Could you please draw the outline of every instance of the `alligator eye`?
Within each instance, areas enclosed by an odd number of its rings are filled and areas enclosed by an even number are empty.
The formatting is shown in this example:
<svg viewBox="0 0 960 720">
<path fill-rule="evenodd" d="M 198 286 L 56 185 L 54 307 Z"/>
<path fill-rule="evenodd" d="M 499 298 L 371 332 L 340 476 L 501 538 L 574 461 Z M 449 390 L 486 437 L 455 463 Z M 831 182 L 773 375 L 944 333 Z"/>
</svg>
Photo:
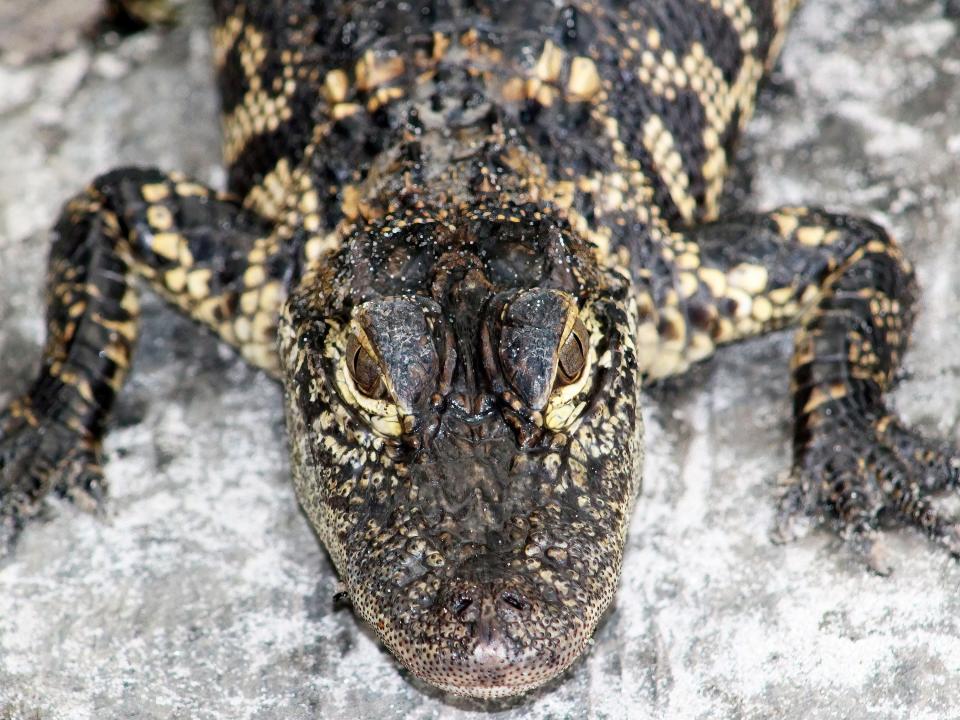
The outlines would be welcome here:
<svg viewBox="0 0 960 720">
<path fill-rule="evenodd" d="M 357 388 L 366 396 L 373 399 L 377 399 L 383 397 L 385 393 L 385 388 L 379 368 L 375 360 L 370 354 L 360 343 L 355 335 L 351 334 L 348 339 L 346 353 L 347 361 L 346 365 Z"/>
<path fill-rule="evenodd" d="M 558 354 L 558 363 L 556 381 L 557 385 L 569 385 L 578 380 L 586 365 L 586 352 L 588 336 L 588 330 L 578 317 L 573 327 L 566 339 L 562 344 Z"/>
</svg>

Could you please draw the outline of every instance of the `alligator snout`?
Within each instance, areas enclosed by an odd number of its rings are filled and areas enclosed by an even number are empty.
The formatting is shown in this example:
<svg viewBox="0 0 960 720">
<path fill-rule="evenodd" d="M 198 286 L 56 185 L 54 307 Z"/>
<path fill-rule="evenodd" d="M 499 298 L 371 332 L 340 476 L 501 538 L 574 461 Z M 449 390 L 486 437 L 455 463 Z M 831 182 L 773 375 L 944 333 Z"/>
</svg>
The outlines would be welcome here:
<svg viewBox="0 0 960 720">
<path fill-rule="evenodd" d="M 481 698 L 494 698 L 518 694 L 543 684 L 564 671 L 582 651 L 588 640 L 591 630 L 575 611 L 548 606 L 543 600 L 501 581 L 489 583 L 453 583 L 442 602 L 435 606 L 431 623 L 436 633 L 416 643 L 400 643 L 392 648 L 404 664 L 420 679 L 453 693 Z"/>
<path fill-rule="evenodd" d="M 522 694 L 557 677 L 581 654 L 615 590 L 622 553 L 622 515 L 600 512 L 563 488 L 573 486 L 557 454 L 521 452 L 508 429 L 477 447 L 464 432 L 453 433 L 448 425 L 434 444 L 406 468 L 390 501 L 394 509 L 381 524 L 372 518 L 358 528 L 364 535 L 348 537 L 347 574 L 354 607 L 377 630 L 384 643 L 415 676 L 446 691 L 483 699 Z"/>
</svg>

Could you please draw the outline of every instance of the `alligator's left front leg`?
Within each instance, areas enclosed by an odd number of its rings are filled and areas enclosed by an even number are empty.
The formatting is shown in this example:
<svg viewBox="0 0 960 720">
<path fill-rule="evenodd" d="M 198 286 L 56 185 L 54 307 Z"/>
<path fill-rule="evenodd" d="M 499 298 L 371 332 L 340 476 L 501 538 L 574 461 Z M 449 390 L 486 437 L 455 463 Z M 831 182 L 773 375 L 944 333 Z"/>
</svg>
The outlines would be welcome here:
<svg viewBox="0 0 960 720">
<path fill-rule="evenodd" d="M 806 512 L 832 525 L 863 552 L 873 569 L 886 571 L 876 541 L 883 522 L 888 519 L 916 526 L 956 554 L 960 554 L 960 533 L 954 520 L 940 516 L 930 503 L 929 495 L 957 484 L 960 473 L 960 452 L 948 443 L 926 440 L 904 426 L 888 408 L 883 397 L 894 381 L 912 323 L 915 283 L 911 266 L 881 227 L 862 219 L 805 208 L 785 208 L 763 215 L 743 215 L 674 234 L 671 247 L 660 248 L 660 265 L 674 269 L 673 283 L 658 287 L 649 279 L 650 292 L 641 295 L 642 322 L 638 342 L 639 357 L 649 378 L 671 376 L 713 352 L 714 347 L 799 322 L 795 353 L 791 365 L 795 423 L 793 486 L 782 504 L 783 526 L 791 515 Z"/>
</svg>

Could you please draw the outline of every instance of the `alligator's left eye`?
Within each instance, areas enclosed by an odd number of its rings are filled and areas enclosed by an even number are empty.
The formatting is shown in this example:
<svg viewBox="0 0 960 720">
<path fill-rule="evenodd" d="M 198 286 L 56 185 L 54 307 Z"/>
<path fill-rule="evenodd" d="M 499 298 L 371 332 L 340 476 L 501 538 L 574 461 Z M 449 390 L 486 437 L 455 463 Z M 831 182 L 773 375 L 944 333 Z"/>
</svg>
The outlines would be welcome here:
<svg viewBox="0 0 960 720">
<path fill-rule="evenodd" d="M 582 320 L 578 317 L 567 337 L 561 344 L 558 355 L 558 361 L 556 383 L 559 386 L 569 385 L 577 381 L 581 376 L 586 365 L 589 333 Z"/>
<path fill-rule="evenodd" d="M 581 311 L 573 295 L 555 289 L 533 288 L 519 292 L 492 307 L 496 313 L 499 308 L 499 343 L 495 350 L 490 341 L 492 333 L 489 329 L 482 342 L 489 343 L 489 350 L 484 349 L 484 361 L 492 379 L 502 378 L 509 386 L 509 391 L 522 401 L 531 411 L 544 412 L 550 404 L 568 402 L 574 398 L 586 382 L 591 360 L 591 333 L 585 323 L 590 310 Z"/>
</svg>

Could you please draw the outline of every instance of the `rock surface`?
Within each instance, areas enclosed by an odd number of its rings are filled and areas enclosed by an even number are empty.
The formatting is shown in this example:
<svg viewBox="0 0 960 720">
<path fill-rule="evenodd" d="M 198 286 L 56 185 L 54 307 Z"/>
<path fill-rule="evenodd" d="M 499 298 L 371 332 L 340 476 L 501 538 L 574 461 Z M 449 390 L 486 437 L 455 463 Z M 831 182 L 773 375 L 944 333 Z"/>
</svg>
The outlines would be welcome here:
<svg viewBox="0 0 960 720">
<path fill-rule="evenodd" d="M 332 602 L 337 583 L 330 563 L 298 510 L 289 481 L 279 389 L 211 338 L 150 299 L 132 380 L 123 394 L 107 447 L 112 510 L 105 522 L 53 503 L 48 521 L 28 528 L 12 557 L 0 562 L 0 719 L 457 718 L 493 714 L 503 718 L 763 718 L 934 719 L 960 716 L 960 565 L 909 531 L 889 534 L 892 577 L 871 576 L 829 533 L 817 532 L 789 546 L 769 542 L 777 480 L 789 465 L 790 405 L 786 392 L 790 336 L 786 333 L 725 351 L 687 376 L 650 392 L 647 405 L 649 453 L 645 488 L 633 521 L 621 590 L 589 653 L 561 681 L 521 702 L 487 705 L 443 696 L 411 680 L 350 613 Z M 808 0 L 744 145 L 741 181 L 753 208 L 808 201 L 869 214 L 892 228 L 916 263 L 925 298 L 896 404 L 908 421 L 933 434 L 960 439 L 960 50 L 957 3 L 941 0 Z M 118 164 L 145 163 L 183 170 L 212 183 L 222 183 L 205 13 L 190 6 L 179 28 L 91 46 L 53 14 L 29 18 L 0 0 L 8 21 L 0 39 L 36 34 L 46 51 L 0 53 L 0 403 L 29 383 L 42 343 L 42 289 L 48 228 L 62 202 L 96 174 Z M 82 18 L 93 0 L 74 0 L 70 18 Z"/>
</svg>

